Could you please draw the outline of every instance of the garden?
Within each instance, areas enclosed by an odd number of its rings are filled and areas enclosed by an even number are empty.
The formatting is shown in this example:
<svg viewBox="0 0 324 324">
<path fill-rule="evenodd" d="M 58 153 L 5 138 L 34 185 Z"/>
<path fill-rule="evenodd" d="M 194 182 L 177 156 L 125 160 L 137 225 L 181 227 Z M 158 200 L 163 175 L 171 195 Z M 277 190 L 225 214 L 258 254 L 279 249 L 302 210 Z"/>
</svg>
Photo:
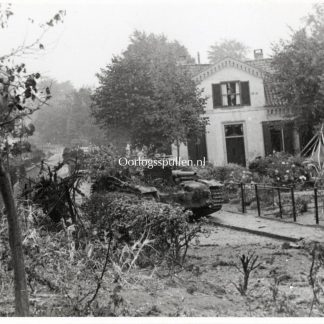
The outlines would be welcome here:
<svg viewBox="0 0 324 324">
<path fill-rule="evenodd" d="M 76 199 L 89 179 L 104 179 L 108 176 L 143 184 L 143 170 L 119 168 L 116 164 L 116 154 L 110 147 L 99 150 L 90 155 L 75 156 L 66 151 L 64 155 L 74 160 L 70 175 L 62 179 L 57 175 L 63 163 L 51 167 L 43 162 L 43 169 L 28 195 L 22 195 L 18 200 L 18 213 L 22 226 L 23 248 L 31 313 L 36 316 L 309 316 L 323 315 L 321 281 L 324 267 L 322 245 L 302 241 L 297 245 L 217 227 L 204 217 L 197 222 L 189 222 L 192 213 L 175 204 L 168 204 L 139 196 L 128 190 L 117 190 L 113 187 L 108 190 L 96 189 L 87 197 Z M 209 166 L 195 171 L 204 179 L 218 179 L 224 183 L 227 202 L 224 207 L 240 208 L 241 185 L 246 186 L 261 182 L 289 189 L 294 182 L 296 191 L 307 192 L 310 177 L 302 163 L 292 159 L 288 164 L 282 164 L 284 157 L 278 154 L 267 164 L 261 159 L 248 169 L 235 165 L 220 167 Z M 13 275 L 13 265 L 10 257 L 5 210 L 0 213 L 0 316 L 14 316 Z M 293 171 L 288 180 L 285 176 L 288 165 Z M 264 194 L 264 206 L 270 206 L 268 195 Z M 269 167 L 278 168 L 278 172 L 268 172 Z M 255 201 L 251 192 L 250 207 Z M 88 169 L 88 175 L 78 171 Z M 282 166 L 279 170 L 279 159 Z"/>
<path fill-rule="evenodd" d="M 308 159 L 281 152 L 277 152 L 264 158 L 257 158 L 249 163 L 248 168 L 233 164 L 229 164 L 225 166 L 217 167 L 210 165 L 197 170 L 200 177 L 216 179 L 224 183 L 224 204 L 223 209 L 234 212 L 249 212 L 259 216 L 274 218 L 289 221 L 296 221 L 305 224 L 319 224 L 324 221 L 324 195 L 323 180 L 319 177 L 315 177 L 316 173 L 315 169 Z"/>
</svg>

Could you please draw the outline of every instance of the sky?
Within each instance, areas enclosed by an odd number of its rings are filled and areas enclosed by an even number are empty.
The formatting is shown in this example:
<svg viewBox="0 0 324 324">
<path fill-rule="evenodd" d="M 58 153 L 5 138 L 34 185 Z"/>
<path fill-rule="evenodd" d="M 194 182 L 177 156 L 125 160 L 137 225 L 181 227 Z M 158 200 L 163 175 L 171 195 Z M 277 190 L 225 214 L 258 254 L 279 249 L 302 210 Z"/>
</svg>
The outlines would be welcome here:
<svg viewBox="0 0 324 324">
<path fill-rule="evenodd" d="M 271 56 L 271 45 L 282 38 L 287 39 L 291 33 L 290 28 L 298 28 L 302 23 L 301 19 L 311 11 L 314 2 L 310 0 L 168 0 L 55 0 L 20 0 L 12 0 L 14 16 L 10 19 L 8 28 L 0 31 L 0 56 L 23 44 L 28 44 L 41 34 L 39 24 L 48 21 L 59 9 L 66 10 L 65 21 L 49 31 L 42 40 L 45 49 L 16 60 L 24 60 L 30 72 L 36 71 L 62 82 L 70 80 L 76 88 L 87 86 L 93 87 L 97 85 L 96 73 L 110 63 L 112 56 L 121 54 L 127 47 L 130 35 L 136 30 L 165 35 L 171 40 L 177 40 L 187 48 L 192 56 L 196 58 L 199 51 L 202 63 L 208 63 L 208 49 L 214 43 L 224 39 L 236 39 L 247 45 L 250 49 L 249 57 L 253 57 L 253 49 L 263 49 L 265 57 Z M 34 23 L 29 22 L 28 18 L 32 18 Z"/>
</svg>

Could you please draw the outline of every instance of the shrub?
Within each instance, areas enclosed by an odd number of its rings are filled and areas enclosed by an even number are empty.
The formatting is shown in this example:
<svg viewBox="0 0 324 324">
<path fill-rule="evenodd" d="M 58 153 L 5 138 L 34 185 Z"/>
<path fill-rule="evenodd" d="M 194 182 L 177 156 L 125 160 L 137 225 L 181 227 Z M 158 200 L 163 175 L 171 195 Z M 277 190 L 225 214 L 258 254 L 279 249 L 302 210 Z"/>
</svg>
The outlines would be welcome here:
<svg viewBox="0 0 324 324">
<path fill-rule="evenodd" d="M 204 167 L 198 168 L 197 173 L 199 177 L 207 179 L 215 179 L 222 182 L 228 180 L 232 172 L 241 172 L 246 169 L 243 167 L 239 165 L 230 163 L 226 165 L 222 166 L 214 166 L 213 164 L 209 163 Z"/>
<path fill-rule="evenodd" d="M 268 176 L 271 180 L 272 184 L 275 185 L 283 186 L 295 184 L 302 184 L 309 179 L 309 172 L 303 163 L 303 159 L 299 157 L 295 157 L 289 154 L 282 152 L 278 152 L 263 158 L 258 158 L 254 160 L 249 164 L 249 168 L 251 172 L 256 172 L 262 176 Z"/>
<path fill-rule="evenodd" d="M 137 197 L 130 195 L 114 193 L 110 194 L 94 194 L 83 206 L 83 210 L 91 222 L 94 226 L 100 237 L 112 234 L 116 250 L 121 249 L 126 245 L 130 246 L 146 243 L 141 250 L 141 258 L 138 259 L 138 263 L 151 263 L 151 265 L 167 260 L 172 263 L 182 263 L 185 258 L 190 241 L 195 238 L 200 230 L 200 225 L 189 225 L 188 222 L 191 212 L 184 212 L 182 207 L 173 206 L 169 204 L 160 203 L 152 200 L 143 200 Z"/>
</svg>

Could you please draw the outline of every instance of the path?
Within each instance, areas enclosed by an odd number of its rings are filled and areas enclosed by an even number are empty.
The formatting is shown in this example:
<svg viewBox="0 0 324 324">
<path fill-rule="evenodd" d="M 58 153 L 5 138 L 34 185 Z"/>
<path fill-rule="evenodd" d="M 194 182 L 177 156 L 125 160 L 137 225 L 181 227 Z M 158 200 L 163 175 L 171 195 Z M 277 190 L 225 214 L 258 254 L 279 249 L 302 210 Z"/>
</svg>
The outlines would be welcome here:
<svg viewBox="0 0 324 324">
<path fill-rule="evenodd" d="M 297 241 L 303 239 L 311 241 L 315 241 L 324 242 L 324 226 L 308 225 L 304 225 L 284 222 L 279 220 L 266 219 L 250 214 L 241 214 L 233 213 L 222 210 L 211 215 L 210 221 L 216 225 L 260 235 L 275 238 L 293 241 Z"/>
</svg>

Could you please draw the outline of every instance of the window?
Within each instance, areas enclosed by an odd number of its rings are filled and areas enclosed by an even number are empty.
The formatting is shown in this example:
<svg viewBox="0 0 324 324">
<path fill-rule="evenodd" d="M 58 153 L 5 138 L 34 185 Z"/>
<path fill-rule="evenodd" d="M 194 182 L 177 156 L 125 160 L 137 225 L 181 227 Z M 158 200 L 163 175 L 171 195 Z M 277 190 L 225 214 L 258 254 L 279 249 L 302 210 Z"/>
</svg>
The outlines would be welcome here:
<svg viewBox="0 0 324 324">
<path fill-rule="evenodd" d="M 223 82 L 219 84 L 212 84 L 213 106 L 215 108 L 222 107 L 250 105 L 250 99 L 249 82 L 231 81 L 227 82 Z"/>
<path fill-rule="evenodd" d="M 221 84 L 222 102 L 222 106 L 235 106 L 240 105 L 240 83 L 238 82 L 226 82 L 228 83 L 223 83 Z"/>
<path fill-rule="evenodd" d="M 227 157 L 227 163 L 233 163 L 245 166 L 246 164 L 245 149 L 243 124 L 239 123 L 241 124 L 236 124 L 224 125 L 225 134 L 225 138 Z"/>
<path fill-rule="evenodd" d="M 293 154 L 294 153 L 293 134 L 293 124 L 290 122 L 283 123 L 279 121 L 274 121 L 272 122 L 262 122 L 264 142 L 265 155 L 273 154 L 273 152 L 281 152 L 281 151 Z"/>
<path fill-rule="evenodd" d="M 229 125 L 225 125 L 225 136 L 226 138 L 231 137 L 242 137 L 244 136 L 243 131 L 243 124 L 231 124 Z"/>
</svg>

